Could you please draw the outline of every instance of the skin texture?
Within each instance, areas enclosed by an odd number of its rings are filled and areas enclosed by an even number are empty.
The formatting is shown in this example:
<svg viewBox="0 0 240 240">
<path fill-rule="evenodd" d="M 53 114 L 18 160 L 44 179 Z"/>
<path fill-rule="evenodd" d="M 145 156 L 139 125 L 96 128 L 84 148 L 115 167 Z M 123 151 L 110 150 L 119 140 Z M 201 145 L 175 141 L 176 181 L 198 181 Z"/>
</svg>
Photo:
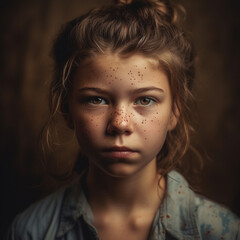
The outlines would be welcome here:
<svg viewBox="0 0 240 240">
<path fill-rule="evenodd" d="M 89 158 L 89 166 L 87 178 L 88 192 L 88 199 L 94 215 L 94 223 L 102 239 L 117 239 L 117 233 L 125 232 L 127 237 L 118 239 L 146 239 L 148 235 L 155 214 L 161 202 L 164 192 L 164 179 L 162 178 L 159 185 L 160 178 L 156 166 L 156 157 L 163 145 L 168 131 L 170 131 L 175 127 L 177 120 L 172 110 L 171 92 L 166 74 L 157 67 L 157 62 L 139 55 L 134 55 L 126 58 L 122 58 L 115 54 L 107 55 L 98 55 L 93 58 L 85 60 L 79 67 L 73 78 L 72 89 L 69 100 L 69 124 L 74 126 L 81 151 Z M 124 237 L 121 233 L 118 237 Z"/>
<path fill-rule="evenodd" d="M 165 140 L 167 132 L 175 127 L 175 118 L 172 112 L 172 104 L 170 91 L 168 81 L 166 75 L 161 71 L 157 69 L 154 63 L 150 60 L 138 55 L 122 59 L 115 55 L 105 55 L 103 56 L 98 56 L 83 63 L 77 71 L 73 80 L 73 86 L 70 101 L 70 106 L 71 118 L 75 127 L 80 147 L 84 153 L 88 156 L 90 163 L 94 164 L 109 175 L 117 177 L 125 177 L 138 171 L 154 160 L 155 162 L 155 157 L 160 150 Z M 114 146 L 131 148 L 133 152 L 115 156 L 104 151 Z"/>
</svg>

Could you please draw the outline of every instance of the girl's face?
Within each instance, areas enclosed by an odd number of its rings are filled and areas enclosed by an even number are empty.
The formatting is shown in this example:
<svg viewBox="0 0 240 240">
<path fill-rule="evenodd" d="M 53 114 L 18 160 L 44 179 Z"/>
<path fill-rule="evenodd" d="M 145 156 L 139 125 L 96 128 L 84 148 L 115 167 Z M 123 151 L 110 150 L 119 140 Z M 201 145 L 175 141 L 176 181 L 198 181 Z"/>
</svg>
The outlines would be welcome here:
<svg viewBox="0 0 240 240">
<path fill-rule="evenodd" d="M 80 65 L 73 78 L 72 88 L 69 100 L 70 118 L 75 128 L 79 144 L 82 152 L 88 157 L 90 166 L 100 170 L 109 175 L 117 177 L 125 177 L 143 170 L 149 163 L 156 164 L 156 156 L 161 149 L 165 140 L 167 132 L 171 130 L 175 127 L 177 121 L 172 109 L 172 103 L 169 85 L 167 77 L 163 71 L 159 70 L 156 63 L 152 60 L 139 55 L 134 55 L 127 58 L 121 58 L 117 55 L 110 54 L 108 55 L 99 55 L 87 60 Z"/>
</svg>

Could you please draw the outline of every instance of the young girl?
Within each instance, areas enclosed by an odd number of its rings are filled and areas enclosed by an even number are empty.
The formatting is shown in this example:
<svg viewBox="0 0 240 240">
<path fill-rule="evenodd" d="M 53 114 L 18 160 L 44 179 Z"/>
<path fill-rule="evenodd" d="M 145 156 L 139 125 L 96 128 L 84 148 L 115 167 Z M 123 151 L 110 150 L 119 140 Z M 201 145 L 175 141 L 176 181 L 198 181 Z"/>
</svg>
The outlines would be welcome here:
<svg viewBox="0 0 240 240">
<path fill-rule="evenodd" d="M 178 17 L 175 9 L 167 0 L 132 0 L 96 9 L 68 23 L 57 38 L 54 47 L 54 56 L 56 64 L 56 74 L 51 86 L 51 114 L 46 133 L 47 143 L 51 140 L 50 125 L 56 115 L 60 112 L 69 127 L 76 133 L 82 157 L 79 163 L 82 175 L 72 184 L 33 205 L 15 219 L 8 233 L 8 239 L 99 239 L 103 240 L 192 239 L 240 239 L 240 223 L 236 216 L 224 208 L 194 193 L 182 175 L 174 170 L 182 164 L 182 160 L 190 145 L 190 134 L 191 128 L 188 121 L 191 110 L 192 97 L 191 90 L 194 74 L 194 57 L 191 44 L 177 24 Z"/>
</svg>

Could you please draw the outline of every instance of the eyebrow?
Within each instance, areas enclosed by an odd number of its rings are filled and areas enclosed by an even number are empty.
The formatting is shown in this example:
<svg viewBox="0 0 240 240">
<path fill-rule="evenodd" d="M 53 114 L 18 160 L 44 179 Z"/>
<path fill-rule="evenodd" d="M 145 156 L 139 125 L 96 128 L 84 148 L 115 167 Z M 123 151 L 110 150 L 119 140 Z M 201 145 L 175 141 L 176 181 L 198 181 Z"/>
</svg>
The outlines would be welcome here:
<svg viewBox="0 0 240 240">
<path fill-rule="evenodd" d="M 140 88 L 133 91 L 134 92 L 136 93 L 140 93 L 150 91 L 160 91 L 162 93 L 165 91 L 163 89 L 151 86 L 151 87 Z"/>
<path fill-rule="evenodd" d="M 149 87 L 139 88 L 131 91 L 131 93 L 141 93 L 149 91 L 158 91 L 162 93 L 164 93 L 164 90 L 163 89 L 151 86 L 152 87 Z M 85 88 L 81 88 L 77 91 L 81 92 L 88 91 L 93 91 L 104 94 L 108 93 L 109 91 L 104 89 L 91 87 L 83 87 Z"/>
</svg>

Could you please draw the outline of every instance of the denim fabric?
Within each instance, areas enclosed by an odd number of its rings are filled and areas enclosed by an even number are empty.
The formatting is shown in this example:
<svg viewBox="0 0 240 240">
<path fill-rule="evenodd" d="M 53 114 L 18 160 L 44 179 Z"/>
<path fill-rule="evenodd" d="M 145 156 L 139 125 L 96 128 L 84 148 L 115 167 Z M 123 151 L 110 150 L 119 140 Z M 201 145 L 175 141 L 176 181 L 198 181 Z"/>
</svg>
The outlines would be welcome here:
<svg viewBox="0 0 240 240">
<path fill-rule="evenodd" d="M 172 239 L 191 240 L 204 239 L 211 240 L 222 239 L 231 240 L 240 239 L 240 222 L 238 218 L 227 209 L 215 203 L 195 194 L 188 186 L 187 182 L 180 174 L 175 171 L 171 171 L 168 175 L 167 180 L 167 191 L 164 199 L 154 218 L 149 240 Z M 53 239 L 66 240 L 99 240 L 97 231 L 93 225 L 93 215 L 82 188 L 79 180 L 69 186 L 32 205 L 25 211 L 17 216 L 13 222 L 5 239 L 42 240 L 42 239 L 49 240 Z"/>
</svg>

